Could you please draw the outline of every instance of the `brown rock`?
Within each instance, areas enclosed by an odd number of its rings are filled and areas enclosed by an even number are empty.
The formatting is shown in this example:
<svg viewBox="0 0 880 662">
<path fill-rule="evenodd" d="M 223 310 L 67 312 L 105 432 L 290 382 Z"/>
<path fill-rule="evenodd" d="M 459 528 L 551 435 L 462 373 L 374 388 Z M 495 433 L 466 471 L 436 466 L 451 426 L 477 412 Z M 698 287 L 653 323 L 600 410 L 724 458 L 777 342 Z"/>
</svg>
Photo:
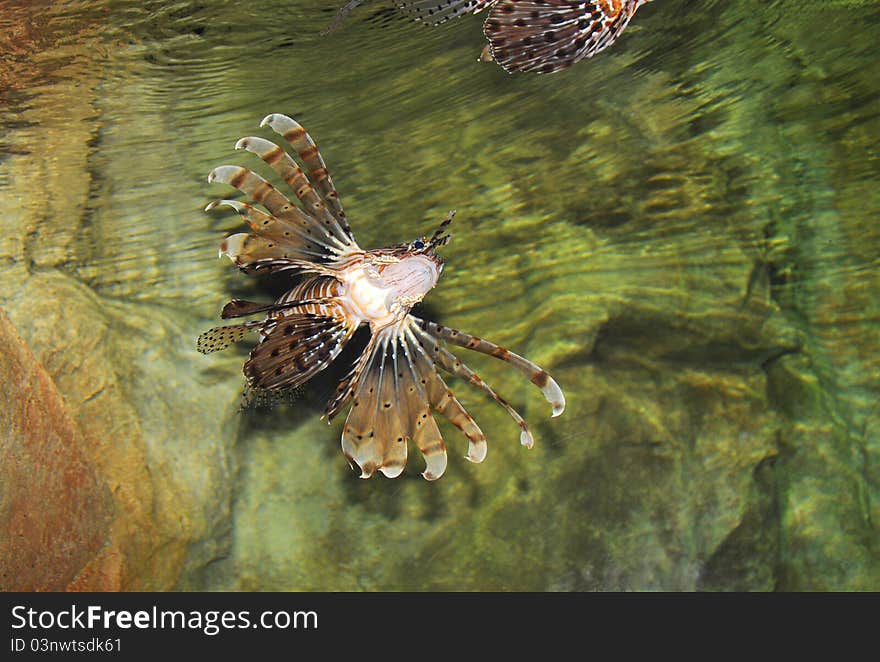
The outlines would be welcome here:
<svg viewBox="0 0 880 662">
<path fill-rule="evenodd" d="M 35 358 L 4 313 L 0 309 L 0 372 L 4 377 L 0 382 L 0 547 L 0 590 L 62 590 L 74 581 L 98 554 L 103 555 L 115 509 L 110 491 L 83 449 L 83 436 L 52 380 Z M 78 588 L 91 588 L 95 585 L 85 577 L 78 579 Z"/>
</svg>

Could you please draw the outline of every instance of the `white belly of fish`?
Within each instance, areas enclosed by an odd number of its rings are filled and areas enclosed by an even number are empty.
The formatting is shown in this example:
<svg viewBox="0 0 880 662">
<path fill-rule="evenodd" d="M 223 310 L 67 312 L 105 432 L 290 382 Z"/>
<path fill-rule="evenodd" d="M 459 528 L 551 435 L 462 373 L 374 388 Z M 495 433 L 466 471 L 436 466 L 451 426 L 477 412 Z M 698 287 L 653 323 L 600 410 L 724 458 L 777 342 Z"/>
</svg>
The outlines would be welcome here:
<svg viewBox="0 0 880 662">
<path fill-rule="evenodd" d="M 344 292 L 342 297 L 343 305 L 347 312 L 355 318 L 376 326 L 384 326 L 405 315 L 412 306 L 423 298 L 435 285 L 439 276 L 439 270 L 434 262 L 422 256 L 413 256 L 392 264 L 384 265 L 380 274 L 373 268 L 363 265 L 352 268 L 343 276 Z"/>
<path fill-rule="evenodd" d="M 395 316 L 390 310 L 387 302 L 390 289 L 386 284 L 365 266 L 359 266 L 345 274 L 343 279 L 344 291 L 342 298 L 343 306 L 351 316 L 364 322 L 379 325 L 384 325 L 392 322 Z"/>
</svg>

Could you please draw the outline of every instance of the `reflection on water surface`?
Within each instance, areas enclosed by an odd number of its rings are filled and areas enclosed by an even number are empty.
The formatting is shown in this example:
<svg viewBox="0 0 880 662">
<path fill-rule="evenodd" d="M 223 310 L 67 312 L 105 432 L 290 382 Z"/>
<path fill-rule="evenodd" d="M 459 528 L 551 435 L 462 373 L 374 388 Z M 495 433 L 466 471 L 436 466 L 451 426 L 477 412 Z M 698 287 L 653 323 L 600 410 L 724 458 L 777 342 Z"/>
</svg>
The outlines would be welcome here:
<svg viewBox="0 0 880 662">
<path fill-rule="evenodd" d="M 19 495 L 5 525 L 22 512 L 66 537 L 77 551 L 2 582 L 7 587 L 278 589 L 878 589 L 878 505 L 878 192 L 877 1 L 701 3 L 699 12 L 683 0 L 650 2 L 614 48 L 554 76 L 515 76 L 474 59 L 483 43 L 478 16 L 432 29 L 400 19 L 377 0 L 358 9 L 334 35 L 320 36 L 337 7 L 317 0 L 257 3 L 129 2 L 0 2 L 0 282 L 5 372 L 32 376 L 3 386 L 10 452 L 25 460 L 0 467 L 8 494 Z M 443 277 L 424 302 L 433 319 L 495 339 L 548 367 L 567 391 L 567 413 L 550 423 L 541 398 L 489 359 L 473 365 L 532 421 L 538 443 L 532 452 L 518 446 L 518 428 L 483 394 L 450 382 L 489 437 L 489 455 L 481 466 L 463 461 L 467 441 L 449 429 L 450 468 L 442 480 L 427 486 L 413 464 L 399 480 L 358 480 L 339 453 L 340 421 L 329 427 L 317 417 L 334 384 L 321 381 L 270 412 L 239 409 L 244 351 L 202 357 L 193 345 L 229 296 L 269 297 L 215 257 L 220 238 L 239 228 L 235 216 L 201 213 L 215 194 L 204 178 L 220 162 L 242 163 L 231 147 L 270 111 L 290 114 L 317 136 L 358 238 L 366 248 L 394 244 L 426 233 L 453 207 L 458 211 Z M 23 566 L 40 550 L 38 537 L 14 547 L 0 535 L 0 554 Z M 88 489 L 69 492 L 45 467 L 54 456 Z M 36 402 L 54 436 L 37 427 L 24 402 Z"/>
</svg>

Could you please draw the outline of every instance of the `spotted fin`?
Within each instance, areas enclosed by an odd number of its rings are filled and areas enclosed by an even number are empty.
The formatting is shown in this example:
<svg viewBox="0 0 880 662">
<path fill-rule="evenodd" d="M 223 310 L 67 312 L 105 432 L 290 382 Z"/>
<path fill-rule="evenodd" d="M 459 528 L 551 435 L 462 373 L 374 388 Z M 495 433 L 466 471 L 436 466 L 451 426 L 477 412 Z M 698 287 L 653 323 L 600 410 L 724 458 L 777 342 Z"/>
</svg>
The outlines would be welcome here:
<svg viewBox="0 0 880 662">
<path fill-rule="evenodd" d="M 556 382 L 546 371 L 536 364 L 521 356 L 491 342 L 466 333 L 417 318 L 413 318 L 414 322 L 424 331 L 430 335 L 456 345 L 492 356 L 509 363 L 523 374 L 534 384 L 540 388 L 545 398 L 552 405 L 552 416 L 556 417 L 562 414 L 565 408 L 565 400 L 563 392 Z"/>
<path fill-rule="evenodd" d="M 407 316 L 399 325 L 387 327 L 375 334 L 345 386 L 328 407 L 339 408 L 350 400 L 351 408 L 343 429 L 342 448 L 352 465 L 359 467 L 362 478 L 369 478 L 377 469 L 390 478 L 402 473 L 407 457 L 406 440 L 412 440 L 422 454 L 426 464 L 423 476 L 430 481 L 439 478 L 446 469 L 447 461 L 446 447 L 432 414 L 432 409 L 443 415 L 469 438 L 468 460 L 480 462 L 486 457 L 486 440 L 484 434 L 445 383 L 419 337 L 412 318 Z"/>
<path fill-rule="evenodd" d="M 226 348 L 230 345 L 243 339 L 251 332 L 257 330 L 267 322 L 264 320 L 250 322 L 213 328 L 204 332 L 198 337 L 196 346 L 198 351 L 204 354 L 220 351 Z"/>
<path fill-rule="evenodd" d="M 564 0 L 497 0 L 484 24 L 484 33 L 489 41 L 489 48 L 492 58 L 508 72 L 525 72 L 552 73 L 566 68 L 578 61 L 595 55 L 614 43 L 626 27 L 636 11 L 646 0 L 594 0 L 579 2 Z"/>
<path fill-rule="evenodd" d="M 262 390 L 297 387 L 331 364 L 354 333 L 356 326 L 348 321 L 340 309 L 339 314 L 318 315 L 307 313 L 292 313 L 274 319 L 271 329 L 262 342 L 253 349 L 243 368 L 249 387 Z M 333 312 L 333 306 L 328 304 L 324 307 Z"/>
<path fill-rule="evenodd" d="M 398 8 L 412 15 L 418 20 L 434 25 L 438 25 L 454 18 L 468 14 L 475 14 L 489 6 L 496 0 L 413 0 L 411 1 L 400 1 L 396 3 Z"/>
</svg>

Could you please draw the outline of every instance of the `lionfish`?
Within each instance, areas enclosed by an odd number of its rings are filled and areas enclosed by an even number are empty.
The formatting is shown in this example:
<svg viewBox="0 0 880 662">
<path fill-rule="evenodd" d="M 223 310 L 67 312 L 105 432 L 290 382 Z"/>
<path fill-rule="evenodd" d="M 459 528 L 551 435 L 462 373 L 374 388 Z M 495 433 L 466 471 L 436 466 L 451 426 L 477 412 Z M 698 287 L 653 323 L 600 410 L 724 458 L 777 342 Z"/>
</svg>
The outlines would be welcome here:
<svg viewBox="0 0 880 662">
<path fill-rule="evenodd" d="M 520 443 L 531 449 L 534 439 L 521 415 L 447 348 L 447 343 L 480 352 L 507 362 L 538 386 L 551 405 L 554 418 L 564 412 L 565 397 L 554 379 L 539 366 L 513 352 L 481 338 L 416 317 L 409 312 L 436 284 L 445 264 L 436 251 L 450 240 L 447 229 L 454 216 L 452 211 L 431 236 L 386 248 L 365 251 L 356 242 L 336 189 L 317 146 L 300 124 L 283 114 L 270 114 L 261 122 L 288 140 L 308 173 L 280 146 L 260 137 L 244 137 L 234 146 L 256 154 L 280 176 L 297 196 L 298 206 L 256 172 L 228 164 L 212 169 L 207 180 L 234 186 L 266 210 L 238 200 L 219 200 L 207 205 L 206 212 L 222 204 L 237 210 L 253 232 L 226 236 L 219 250 L 246 274 L 282 272 L 296 278 L 291 289 L 272 304 L 233 299 L 221 310 L 223 319 L 265 314 L 264 319 L 210 329 L 199 336 L 196 347 L 204 354 L 222 349 L 256 331 L 260 337 L 243 368 L 248 388 L 262 393 L 301 386 L 332 363 L 361 326 L 369 326 L 369 342 L 338 385 L 323 414 L 329 421 L 351 402 L 342 433 L 342 449 L 353 469 L 356 464 L 365 479 L 379 469 L 388 478 L 400 475 L 407 461 L 407 440 L 412 441 L 425 458 L 423 477 L 431 481 L 442 476 L 447 464 L 446 447 L 431 409 L 447 417 L 469 440 L 467 460 L 481 463 L 487 452 L 486 437 L 441 377 L 438 368 L 484 391 L 510 414 L 521 428 Z"/>
<path fill-rule="evenodd" d="M 613 44 L 624 30 L 639 7 L 652 0 L 591 0 L 585 1 L 550 0 L 396 0 L 396 6 L 421 21 L 437 26 L 453 18 L 490 9 L 482 30 L 489 42 L 481 54 L 481 60 L 494 60 L 509 72 L 552 73 L 567 68 L 576 62 L 594 56 Z M 351 0 L 337 14 L 327 31 L 333 31 L 355 7 L 365 0 Z"/>
</svg>

